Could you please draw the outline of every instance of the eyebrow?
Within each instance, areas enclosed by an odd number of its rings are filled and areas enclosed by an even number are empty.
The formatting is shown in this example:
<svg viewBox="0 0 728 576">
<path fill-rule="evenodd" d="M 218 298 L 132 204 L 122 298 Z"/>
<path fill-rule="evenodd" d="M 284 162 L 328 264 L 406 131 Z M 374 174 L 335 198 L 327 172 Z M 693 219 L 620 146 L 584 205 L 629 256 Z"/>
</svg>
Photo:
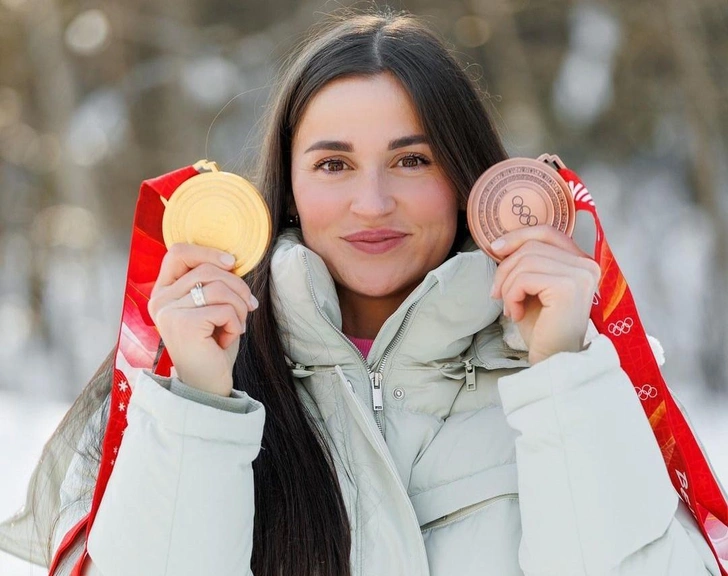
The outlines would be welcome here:
<svg viewBox="0 0 728 576">
<path fill-rule="evenodd" d="M 321 140 L 311 145 L 304 153 L 319 150 L 325 150 L 347 152 L 353 152 L 353 146 L 350 142 L 331 140 Z M 388 150 L 394 150 L 400 148 L 417 144 L 428 143 L 428 140 L 425 135 L 417 134 L 398 138 L 389 142 L 388 146 Z"/>
</svg>

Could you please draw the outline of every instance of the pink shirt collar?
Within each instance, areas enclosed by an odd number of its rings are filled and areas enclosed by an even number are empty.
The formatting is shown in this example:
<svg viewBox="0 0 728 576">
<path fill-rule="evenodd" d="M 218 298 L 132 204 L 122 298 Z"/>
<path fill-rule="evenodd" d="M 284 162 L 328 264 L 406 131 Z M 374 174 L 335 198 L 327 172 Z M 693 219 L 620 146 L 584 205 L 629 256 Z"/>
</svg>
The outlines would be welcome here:
<svg viewBox="0 0 728 576">
<path fill-rule="evenodd" d="M 357 347 L 366 359 L 373 344 L 374 340 L 352 337 L 354 336 L 347 336 L 352 343 Z"/>
</svg>

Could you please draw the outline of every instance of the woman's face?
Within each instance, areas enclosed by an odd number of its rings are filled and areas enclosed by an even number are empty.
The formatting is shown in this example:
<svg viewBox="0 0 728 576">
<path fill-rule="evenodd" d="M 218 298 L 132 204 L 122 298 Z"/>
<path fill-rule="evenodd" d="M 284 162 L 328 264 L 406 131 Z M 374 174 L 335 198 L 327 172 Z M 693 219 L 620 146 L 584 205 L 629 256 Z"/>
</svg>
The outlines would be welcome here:
<svg viewBox="0 0 728 576">
<path fill-rule="evenodd" d="M 368 297 L 399 297 L 402 301 L 428 272 L 442 263 L 450 250 L 456 233 L 458 202 L 455 192 L 434 157 L 408 93 L 394 76 L 385 73 L 374 76 L 338 79 L 323 87 L 309 103 L 293 139 L 292 152 L 292 187 L 305 245 L 322 257 L 339 289 Z"/>
</svg>

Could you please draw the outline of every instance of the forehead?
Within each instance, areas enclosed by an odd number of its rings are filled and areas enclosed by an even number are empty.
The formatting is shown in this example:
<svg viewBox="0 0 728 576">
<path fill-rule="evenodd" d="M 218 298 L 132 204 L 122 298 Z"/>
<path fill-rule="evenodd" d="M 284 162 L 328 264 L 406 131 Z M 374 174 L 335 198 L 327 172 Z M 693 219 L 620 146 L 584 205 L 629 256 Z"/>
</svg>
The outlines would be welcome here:
<svg viewBox="0 0 728 576">
<path fill-rule="evenodd" d="M 383 73 L 372 76 L 340 78 L 330 82 L 317 92 L 305 109 L 294 138 L 294 149 L 296 144 L 303 145 L 310 140 L 324 138 L 332 140 L 342 140 L 362 144 L 388 142 L 394 138 L 421 133 L 422 126 L 410 96 L 399 80 L 389 73 Z"/>
</svg>

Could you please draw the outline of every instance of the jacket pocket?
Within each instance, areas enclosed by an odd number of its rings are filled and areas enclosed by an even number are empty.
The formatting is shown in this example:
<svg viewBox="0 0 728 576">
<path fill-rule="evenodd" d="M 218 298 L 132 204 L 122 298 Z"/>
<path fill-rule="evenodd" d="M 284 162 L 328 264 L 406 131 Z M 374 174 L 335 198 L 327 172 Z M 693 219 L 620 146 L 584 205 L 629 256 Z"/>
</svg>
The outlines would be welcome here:
<svg viewBox="0 0 728 576">
<path fill-rule="evenodd" d="M 421 527 L 422 532 L 446 526 L 466 518 L 476 513 L 490 505 L 503 500 L 518 500 L 518 493 L 508 493 L 489 498 L 481 502 L 473 504 L 429 522 Z"/>
<path fill-rule="evenodd" d="M 504 495 L 512 496 L 518 493 L 516 462 L 497 466 L 493 466 L 474 473 L 445 482 L 433 485 L 417 493 L 411 493 L 410 498 L 421 528 L 434 522 L 438 522 L 445 518 L 491 501 Z"/>
</svg>

